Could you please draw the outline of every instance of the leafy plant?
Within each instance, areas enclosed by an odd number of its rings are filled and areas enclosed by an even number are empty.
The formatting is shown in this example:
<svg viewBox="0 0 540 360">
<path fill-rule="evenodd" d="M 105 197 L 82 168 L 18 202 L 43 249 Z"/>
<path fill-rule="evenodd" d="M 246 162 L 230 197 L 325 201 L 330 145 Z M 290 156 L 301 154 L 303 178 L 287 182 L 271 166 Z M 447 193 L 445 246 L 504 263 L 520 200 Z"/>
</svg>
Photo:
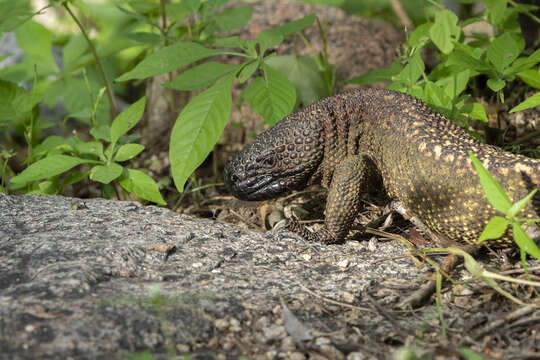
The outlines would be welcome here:
<svg viewBox="0 0 540 360">
<path fill-rule="evenodd" d="M 535 222 L 540 222 L 540 218 L 534 219 L 528 219 L 518 215 L 530 201 L 538 190 L 536 188 L 523 198 L 513 203 L 500 185 L 486 169 L 474 154 L 469 151 L 469 154 L 478 174 L 481 185 L 488 200 L 494 208 L 506 216 L 494 216 L 488 223 L 477 241 L 480 243 L 486 240 L 499 238 L 506 232 L 508 227 L 512 227 L 514 241 L 519 247 L 523 254 L 527 253 L 540 260 L 540 250 L 533 241 L 522 228 L 522 224 L 531 224 Z"/>
<path fill-rule="evenodd" d="M 534 88 L 540 89 L 540 76 L 537 65 L 540 61 L 540 49 L 527 56 L 521 56 L 525 45 L 517 19 L 517 14 L 522 11 L 528 14 L 538 6 L 517 4 L 503 0 L 484 0 L 486 8 L 481 17 L 475 17 L 460 21 L 454 13 L 443 8 L 436 13 L 433 20 L 419 26 L 408 36 L 405 52 L 401 60 L 393 63 L 389 69 L 375 70 L 350 80 L 351 83 L 362 84 L 371 82 L 392 81 L 389 89 L 406 92 L 423 100 L 458 123 L 465 125 L 469 117 L 487 122 L 487 115 L 484 107 L 481 103 L 471 100 L 471 96 L 464 91 L 470 86 L 476 91 L 481 84 L 480 74 L 487 77 L 486 86 L 498 95 L 499 101 L 504 102 L 504 88 L 518 77 Z M 486 21 L 495 32 L 494 37 L 482 33 L 466 36 L 463 30 L 468 24 Z M 420 55 L 422 50 L 429 47 L 437 49 L 438 64 L 428 75 L 424 63 Z M 513 112 L 540 105 L 540 95 L 537 93 L 509 111 Z"/>
<path fill-rule="evenodd" d="M 27 53 L 23 63 L 0 69 L 0 90 L 4 96 L 0 103 L 0 128 L 8 129 L 6 136 L 14 130 L 25 134 L 28 150 L 25 170 L 11 179 L 8 189 L 26 192 L 59 193 L 67 186 L 87 178 L 102 184 L 106 197 L 114 193 L 110 182 L 117 181 L 124 190 L 159 204 L 165 204 L 154 181 L 141 171 L 122 167 L 119 162 L 131 160 L 145 148 L 133 142 L 136 136 L 126 134 L 139 120 L 144 109 L 144 99 L 140 100 L 117 117 L 114 92 L 122 89 L 122 83 L 129 81 L 133 83 L 161 74 L 169 73 L 170 81 L 163 85 L 174 90 L 200 92 L 182 110 L 172 131 L 170 149 L 171 171 L 177 188 L 182 191 L 186 180 L 205 159 L 219 138 L 228 120 L 232 107 L 231 93 L 233 82 L 248 83 L 242 96 L 269 124 L 273 124 L 289 113 L 297 103 L 308 104 L 330 93 L 333 87 L 333 73 L 325 53 L 314 57 L 298 56 L 276 56 L 270 50 L 281 43 L 285 37 L 298 32 L 314 23 L 315 16 L 311 15 L 276 28 L 262 31 L 255 40 L 245 40 L 225 34 L 245 25 L 252 15 L 252 9 L 248 6 L 221 8 L 228 0 L 193 0 L 169 3 L 162 1 L 156 3 L 127 0 L 118 1 L 115 5 L 85 3 L 79 0 L 56 0 L 34 14 L 27 0 L 12 3 L 0 0 L 0 8 L 17 15 L 18 20 L 0 24 L 0 31 L 16 30 L 17 43 Z M 53 106 L 61 97 L 70 117 L 76 119 L 89 126 L 89 133 L 65 138 L 54 135 L 41 141 L 41 129 L 56 124 L 47 124 L 41 119 L 39 106 Z M 62 6 L 82 35 L 69 35 L 61 40 L 43 26 L 30 19 L 43 9 Z M 89 38 L 88 22 L 80 19 L 72 7 L 90 17 L 97 23 L 108 20 L 91 14 L 108 14 L 113 32 L 104 32 L 94 39 Z M 120 69 L 104 60 L 129 49 L 130 59 L 122 65 L 128 68 L 113 84 L 107 79 L 113 74 L 118 74 Z M 58 67 L 51 51 L 54 40 L 59 41 L 62 48 L 62 68 Z M 215 61 L 214 57 L 224 55 L 244 60 L 237 65 Z M 33 89 L 29 92 L 15 84 L 31 80 L 31 73 L 34 77 Z M 288 79 L 291 67 L 305 76 Z M 75 171 L 80 164 L 89 170 Z M 173 71 L 185 70 L 174 77 Z M 10 172 L 5 171 L 1 180 Z"/>
</svg>

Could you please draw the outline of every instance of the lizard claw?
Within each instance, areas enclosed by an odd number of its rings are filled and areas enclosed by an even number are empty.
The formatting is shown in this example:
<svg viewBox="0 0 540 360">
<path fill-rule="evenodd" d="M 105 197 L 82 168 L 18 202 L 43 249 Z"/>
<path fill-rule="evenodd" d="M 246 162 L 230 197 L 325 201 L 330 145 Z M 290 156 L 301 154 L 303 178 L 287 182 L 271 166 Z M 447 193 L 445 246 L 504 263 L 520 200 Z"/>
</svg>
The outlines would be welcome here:
<svg viewBox="0 0 540 360">
<path fill-rule="evenodd" d="M 343 242 L 338 240 L 337 240 L 333 234 L 326 228 L 323 228 L 316 232 L 311 231 L 304 225 L 300 223 L 297 219 L 293 218 L 286 219 L 285 229 L 299 235 L 308 241 L 326 244 L 335 244 Z"/>
</svg>

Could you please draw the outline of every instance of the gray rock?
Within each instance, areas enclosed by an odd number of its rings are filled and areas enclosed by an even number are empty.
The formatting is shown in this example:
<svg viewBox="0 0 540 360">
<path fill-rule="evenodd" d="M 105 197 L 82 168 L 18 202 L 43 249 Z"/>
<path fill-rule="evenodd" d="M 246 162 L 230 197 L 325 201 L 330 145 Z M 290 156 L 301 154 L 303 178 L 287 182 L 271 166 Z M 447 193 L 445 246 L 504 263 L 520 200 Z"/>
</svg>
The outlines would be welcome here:
<svg viewBox="0 0 540 360">
<path fill-rule="evenodd" d="M 308 243 L 288 232 L 262 234 L 239 229 L 232 225 L 177 214 L 167 209 L 133 203 L 98 199 L 82 200 L 57 196 L 9 196 L 0 194 L 0 358 L 18 359 L 55 358 L 126 358 L 126 354 L 148 350 L 157 356 L 170 354 L 178 344 L 179 349 L 191 348 L 193 354 L 208 353 L 263 354 L 269 350 L 262 342 L 262 333 L 280 324 L 280 316 L 273 311 L 283 297 L 290 301 L 288 305 L 307 327 L 324 330 L 332 320 L 319 312 L 307 319 L 308 306 L 295 307 L 295 300 L 307 298 L 305 288 L 340 301 L 340 293 L 348 292 L 360 299 L 364 291 L 385 279 L 403 279 L 406 283 L 420 274 L 408 259 L 381 261 L 376 260 L 403 254 L 403 247 L 393 242 L 378 242 L 376 251 L 369 251 L 366 244 L 355 242 L 330 246 Z M 238 325 L 234 331 L 215 327 L 216 320 L 226 318 Z M 345 269 L 336 265 L 346 257 L 350 265 Z M 381 321 L 371 313 L 365 323 Z"/>
</svg>

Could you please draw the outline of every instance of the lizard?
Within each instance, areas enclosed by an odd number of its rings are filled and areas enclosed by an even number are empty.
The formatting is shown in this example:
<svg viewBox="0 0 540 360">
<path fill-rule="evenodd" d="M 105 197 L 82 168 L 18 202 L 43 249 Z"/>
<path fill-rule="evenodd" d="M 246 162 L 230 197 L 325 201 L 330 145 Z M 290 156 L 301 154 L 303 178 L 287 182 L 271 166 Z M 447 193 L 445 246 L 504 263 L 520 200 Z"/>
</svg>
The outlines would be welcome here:
<svg viewBox="0 0 540 360">
<path fill-rule="evenodd" d="M 380 176 L 388 195 L 399 203 L 407 214 L 419 220 L 435 239 L 474 244 L 491 217 L 502 214 L 493 208 L 484 194 L 468 152 L 474 153 L 502 186 L 512 201 L 517 201 L 534 189 L 540 189 L 540 160 L 510 153 L 491 145 L 484 144 L 419 99 L 400 92 L 382 89 L 353 89 L 352 90 L 326 98 L 284 118 L 273 127 L 261 133 L 224 167 L 225 185 L 234 196 L 242 200 L 255 201 L 271 199 L 314 184 L 320 184 L 328 189 L 324 228 L 316 233 L 311 232 L 297 222 L 289 223 L 289 228 L 307 238 L 328 243 L 342 242 L 347 236 L 361 204 L 361 194 L 367 191 L 371 176 Z M 540 191 L 523 210 L 524 217 L 533 218 L 540 216 Z M 498 246 L 511 245 L 511 235 L 508 230 L 503 237 L 491 243 Z"/>
</svg>

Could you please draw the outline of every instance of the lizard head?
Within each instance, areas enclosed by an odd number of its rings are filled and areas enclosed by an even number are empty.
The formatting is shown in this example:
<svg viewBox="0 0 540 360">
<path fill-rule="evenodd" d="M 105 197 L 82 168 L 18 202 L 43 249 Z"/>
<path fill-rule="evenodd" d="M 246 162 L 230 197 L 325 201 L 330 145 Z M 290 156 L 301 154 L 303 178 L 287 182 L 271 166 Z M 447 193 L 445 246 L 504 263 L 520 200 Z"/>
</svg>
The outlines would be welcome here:
<svg viewBox="0 0 540 360">
<path fill-rule="evenodd" d="M 229 191 L 236 197 L 243 200 L 262 200 L 274 198 L 305 186 L 309 181 L 322 160 L 323 152 L 322 130 L 318 121 L 314 121 L 299 114 L 293 114 L 285 118 L 272 128 L 262 133 L 250 144 L 241 151 L 238 156 L 227 164 L 224 170 L 224 180 Z"/>
</svg>

